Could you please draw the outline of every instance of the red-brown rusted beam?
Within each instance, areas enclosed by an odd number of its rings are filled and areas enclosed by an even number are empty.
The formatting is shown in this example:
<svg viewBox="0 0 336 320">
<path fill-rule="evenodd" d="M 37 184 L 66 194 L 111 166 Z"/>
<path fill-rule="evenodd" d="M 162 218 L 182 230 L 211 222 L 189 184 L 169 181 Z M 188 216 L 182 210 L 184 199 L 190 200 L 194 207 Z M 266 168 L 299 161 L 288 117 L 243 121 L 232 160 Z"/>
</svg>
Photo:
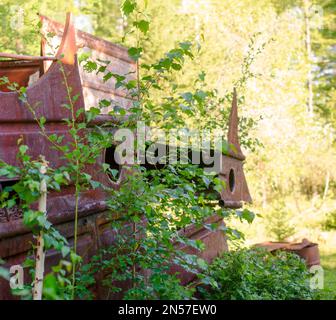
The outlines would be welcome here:
<svg viewBox="0 0 336 320">
<path fill-rule="evenodd" d="M 6 53 L 0 52 L 0 56 L 1 58 L 5 58 L 19 60 L 38 61 L 54 61 L 59 60 L 55 57 L 47 56 L 38 56 L 22 55 Z"/>
</svg>

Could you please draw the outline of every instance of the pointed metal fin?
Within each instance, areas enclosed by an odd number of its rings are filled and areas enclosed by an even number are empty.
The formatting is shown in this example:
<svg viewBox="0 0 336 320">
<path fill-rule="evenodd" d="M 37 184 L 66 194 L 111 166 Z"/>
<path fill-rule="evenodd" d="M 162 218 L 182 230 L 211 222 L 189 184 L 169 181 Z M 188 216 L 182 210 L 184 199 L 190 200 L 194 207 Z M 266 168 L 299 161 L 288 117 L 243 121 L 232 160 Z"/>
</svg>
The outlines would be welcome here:
<svg viewBox="0 0 336 320">
<path fill-rule="evenodd" d="M 245 157 L 242 152 L 240 146 L 238 134 L 238 125 L 239 123 L 238 114 L 237 93 L 235 88 L 234 87 L 232 105 L 229 120 L 229 126 L 227 140 L 229 144 L 230 152 L 231 155 L 235 157 L 243 160 Z"/>
</svg>

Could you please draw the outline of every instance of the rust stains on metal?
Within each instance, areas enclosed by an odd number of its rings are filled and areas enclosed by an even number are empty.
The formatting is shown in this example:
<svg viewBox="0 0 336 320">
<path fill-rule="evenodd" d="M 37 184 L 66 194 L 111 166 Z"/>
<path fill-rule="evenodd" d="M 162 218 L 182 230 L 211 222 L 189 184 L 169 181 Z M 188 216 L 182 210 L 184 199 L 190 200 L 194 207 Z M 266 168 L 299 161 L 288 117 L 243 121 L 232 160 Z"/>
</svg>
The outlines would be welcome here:
<svg viewBox="0 0 336 320">
<path fill-rule="evenodd" d="M 222 155 L 220 178 L 226 182 L 226 188 L 221 191 L 221 198 L 225 207 L 240 208 L 243 202 L 251 203 L 252 201 L 243 169 L 243 162 L 245 158 L 240 146 L 238 132 L 238 127 L 239 123 L 238 112 L 237 94 L 236 89 L 234 89 L 232 103 L 229 120 L 229 126 L 227 138 L 229 151 L 227 155 Z"/>
<path fill-rule="evenodd" d="M 29 85 L 29 81 L 31 76 L 36 73 L 40 70 L 41 63 L 37 61 L 29 61 L 13 60 L 8 61 L 0 61 L 0 77 L 7 77 L 11 83 L 15 82 L 21 87 L 26 87 Z M 0 85 L 0 91 L 5 92 L 10 92 L 6 85 Z"/>
<path fill-rule="evenodd" d="M 237 93 L 235 87 L 233 93 L 232 105 L 230 113 L 229 122 L 229 127 L 228 132 L 227 139 L 229 146 L 229 151 L 231 156 L 237 158 L 241 160 L 242 160 L 246 159 L 241 150 L 238 134 L 238 125 L 239 123 L 238 112 Z"/>
<path fill-rule="evenodd" d="M 17 60 L 36 61 L 51 61 L 49 60 L 55 61 L 59 59 L 57 57 L 45 56 L 39 56 L 21 55 L 13 54 L 0 52 L 0 58 L 4 58 Z"/>
<path fill-rule="evenodd" d="M 318 244 L 312 242 L 307 239 L 304 239 L 300 242 L 265 242 L 254 245 L 257 247 L 263 248 L 270 252 L 274 252 L 278 250 L 283 250 L 295 253 L 305 260 L 308 267 L 315 265 L 320 265 L 320 256 L 319 251 Z"/>
<path fill-rule="evenodd" d="M 135 77 L 135 63 L 129 57 L 126 49 L 75 29 L 70 15 L 68 14 L 63 32 L 60 25 L 42 16 L 44 32 L 55 32 L 61 39 L 61 44 L 54 56 L 61 60 L 63 65 L 54 60 L 37 59 L 0 62 L 0 76 L 7 76 L 21 85 L 27 87 L 27 96 L 30 104 L 36 106 L 37 118 L 43 117 L 47 120 L 45 126 L 47 134 L 65 135 L 63 141 L 67 144 L 73 140 L 63 119 L 71 119 L 71 112 L 61 106 L 68 103 L 61 66 L 63 67 L 73 95 L 79 94 L 79 98 L 75 103 L 75 112 L 80 108 L 94 106 L 102 97 L 114 100 L 127 108 L 132 102 L 123 91 L 114 89 L 114 83 L 108 85 L 82 70 L 77 61 L 77 48 L 90 48 L 94 57 L 112 61 L 110 71 L 120 74 L 128 74 L 128 77 Z M 18 150 L 17 142 L 20 137 L 29 148 L 30 155 L 36 159 L 43 154 L 52 168 L 58 168 L 66 163 L 59 152 L 53 149 L 48 141 L 40 134 L 40 130 L 33 117 L 15 92 L 1 92 L 6 89 L 1 87 L 0 96 L 0 159 L 12 165 L 19 166 L 16 156 Z M 82 191 L 79 201 L 79 222 L 78 253 L 84 257 L 84 262 L 89 260 L 100 248 L 113 244 L 115 237 L 109 225 L 111 218 L 107 212 L 106 195 L 101 189 Z M 227 155 L 222 155 L 220 178 L 224 180 L 228 186 L 220 195 L 225 207 L 237 208 L 241 206 L 243 201 L 251 201 L 243 170 L 244 157 L 241 151 L 238 138 L 238 121 L 237 96 L 234 92 L 229 127 L 228 140 L 237 152 L 231 152 Z M 22 262 L 31 247 L 32 235 L 29 229 L 23 225 L 19 209 L 14 208 L 6 212 L 0 210 L 0 257 L 6 260 L 8 265 L 18 264 Z M 69 185 L 58 192 L 51 192 L 48 196 L 47 210 L 49 219 L 70 242 L 73 237 L 73 226 L 75 205 L 74 186 Z M 204 240 L 207 250 L 202 254 L 205 259 L 210 260 L 228 247 L 223 232 L 211 232 L 203 228 L 197 229 L 192 226 L 186 230 L 184 235 L 191 238 Z M 101 171 L 101 164 L 109 161 L 107 152 L 102 152 L 94 164 L 87 167 L 86 171 L 95 180 L 118 189 L 120 184 L 113 184 L 107 175 Z M 54 252 L 48 252 L 46 259 L 47 271 L 58 262 L 59 256 Z M 11 297 L 7 285 L 0 281 L 0 299 Z M 92 125 L 114 120 L 108 114 L 99 116 Z M 31 76 L 41 71 L 40 77 L 30 85 Z M 0 176 L 0 184 L 16 183 Z M 42 55 L 46 55 L 47 43 L 42 41 Z M 103 298 L 101 288 L 96 288 L 97 298 Z M 122 171 L 120 182 L 130 171 Z M 190 275 L 182 274 L 184 281 L 188 281 Z M 213 217 L 211 221 L 219 222 L 219 217 Z M 183 248 L 188 252 L 191 248 Z M 114 127 L 119 124 L 114 121 Z"/>
<path fill-rule="evenodd" d="M 64 30 L 64 35 L 58 51 L 56 55 L 56 56 L 63 64 L 70 65 L 74 66 L 77 63 L 76 57 L 77 51 L 75 29 L 73 22 L 73 18 L 72 14 L 68 13 L 66 17 L 66 24 Z"/>
<path fill-rule="evenodd" d="M 136 79 L 136 68 L 135 61 L 129 57 L 127 49 L 121 46 L 109 42 L 79 30 L 75 30 L 77 50 L 85 55 L 89 55 L 92 60 L 108 61 L 110 62 L 106 67 L 106 71 L 125 76 L 127 80 Z M 79 69 L 84 99 L 86 107 L 99 105 L 100 100 L 104 99 L 113 100 L 114 103 L 126 109 L 130 108 L 132 104 L 132 100 L 122 88 L 115 88 L 115 79 L 111 78 L 108 82 L 104 82 L 102 74 L 97 76 L 95 72 L 89 73 L 85 71 L 82 63 Z M 41 16 L 42 26 L 42 33 L 44 37 L 42 41 L 42 55 L 54 54 L 57 44 L 61 42 L 64 37 L 64 25 L 51 20 L 45 16 Z M 106 114 L 113 109 L 113 106 L 103 108 L 102 112 Z M 51 63 L 45 61 L 44 66 L 45 72 Z M 51 39 L 47 39 L 50 34 L 55 36 Z"/>
</svg>

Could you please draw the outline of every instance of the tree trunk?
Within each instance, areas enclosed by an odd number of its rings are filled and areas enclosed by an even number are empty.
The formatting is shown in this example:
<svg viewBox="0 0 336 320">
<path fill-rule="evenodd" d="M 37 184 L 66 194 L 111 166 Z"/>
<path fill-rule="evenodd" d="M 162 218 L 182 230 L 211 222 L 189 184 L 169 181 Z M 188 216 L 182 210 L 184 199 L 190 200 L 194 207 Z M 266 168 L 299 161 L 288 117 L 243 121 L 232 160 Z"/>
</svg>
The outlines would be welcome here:
<svg viewBox="0 0 336 320">
<path fill-rule="evenodd" d="M 312 56 L 311 43 L 310 22 L 310 10 L 311 4 L 310 0 L 303 0 L 304 17 L 305 21 L 305 38 L 307 57 L 309 68 L 307 76 L 308 94 L 308 99 L 307 104 L 308 114 L 313 117 L 313 85 L 312 64 Z"/>
<path fill-rule="evenodd" d="M 33 299 L 36 300 L 42 300 L 42 299 L 44 272 L 45 257 L 44 244 L 43 231 L 41 231 L 38 237 L 37 242 L 36 260 L 35 277 L 33 292 Z M 42 179 L 40 186 L 40 196 L 38 206 L 38 210 L 46 214 L 47 195 L 47 191 L 46 180 Z M 47 166 L 43 163 L 40 170 L 40 174 L 45 174 L 47 170 Z"/>
</svg>

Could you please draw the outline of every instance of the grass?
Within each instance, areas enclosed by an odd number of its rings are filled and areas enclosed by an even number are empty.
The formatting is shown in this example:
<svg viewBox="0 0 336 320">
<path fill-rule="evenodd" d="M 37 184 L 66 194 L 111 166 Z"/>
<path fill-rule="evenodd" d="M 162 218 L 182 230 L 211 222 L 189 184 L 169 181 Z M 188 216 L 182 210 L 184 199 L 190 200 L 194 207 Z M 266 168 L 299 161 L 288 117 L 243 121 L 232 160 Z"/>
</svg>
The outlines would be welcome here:
<svg viewBox="0 0 336 320">
<path fill-rule="evenodd" d="M 324 270 L 324 288 L 321 292 L 320 295 L 320 299 L 327 300 L 336 300 L 336 253 L 333 253 L 321 252 L 321 264 Z"/>
</svg>

